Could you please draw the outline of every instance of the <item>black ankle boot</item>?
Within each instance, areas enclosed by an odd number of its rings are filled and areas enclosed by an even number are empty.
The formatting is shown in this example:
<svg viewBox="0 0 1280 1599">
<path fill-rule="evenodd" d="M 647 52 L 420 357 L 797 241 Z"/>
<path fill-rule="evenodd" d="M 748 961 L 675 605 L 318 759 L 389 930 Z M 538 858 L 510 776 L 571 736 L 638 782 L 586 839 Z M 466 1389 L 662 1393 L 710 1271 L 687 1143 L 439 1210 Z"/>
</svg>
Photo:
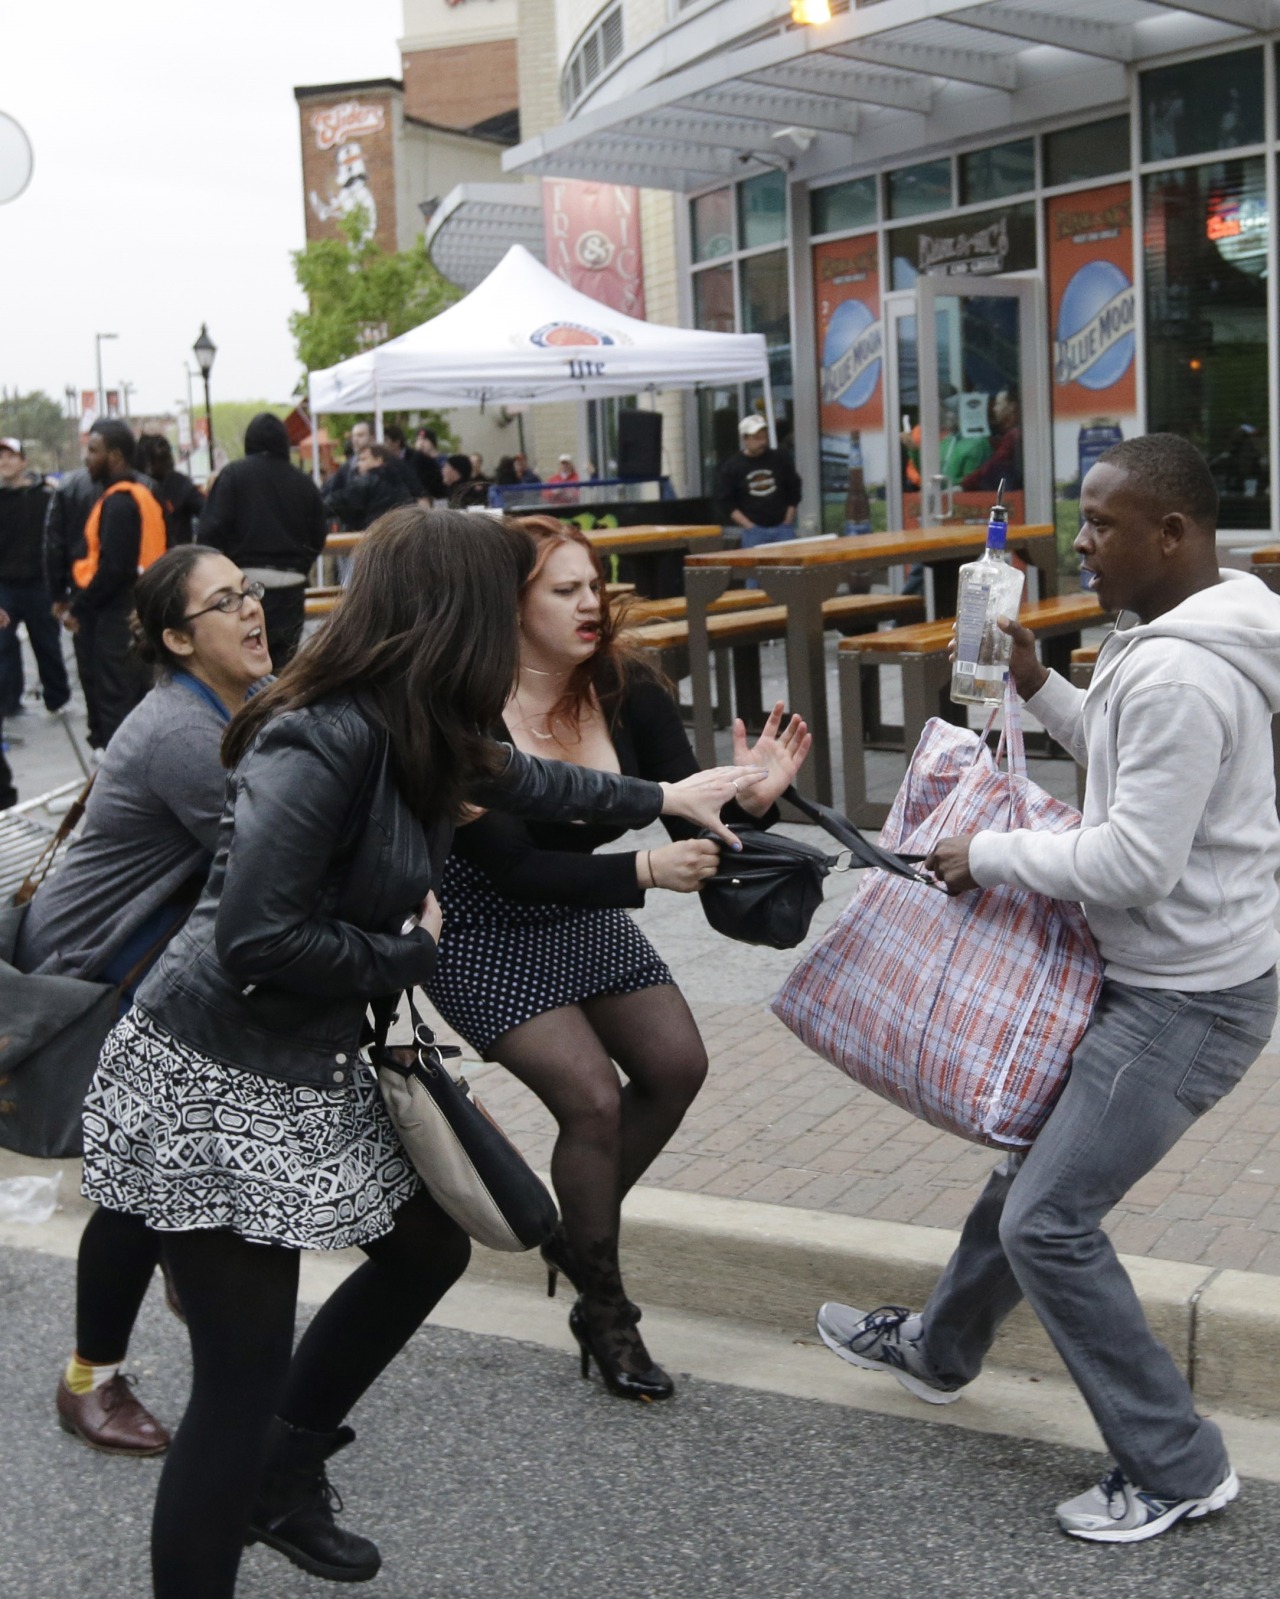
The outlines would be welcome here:
<svg viewBox="0 0 1280 1599">
<path fill-rule="evenodd" d="M 355 1582 L 371 1580 L 380 1569 L 381 1557 L 377 1547 L 368 1539 L 340 1528 L 334 1521 L 334 1509 L 342 1510 L 342 1501 L 327 1479 L 326 1462 L 355 1439 L 354 1430 L 345 1426 L 331 1432 L 317 1433 L 294 1427 L 277 1417 L 273 1421 L 262 1487 L 251 1520 L 247 1543 L 261 1542 L 278 1551 L 306 1572 L 334 1581 Z"/>
<path fill-rule="evenodd" d="M 580 1266 L 562 1221 L 552 1234 L 540 1247 L 540 1255 L 547 1269 L 547 1296 L 555 1299 L 558 1276 L 563 1275 L 577 1293 L 582 1293 L 587 1286 L 584 1272 Z M 638 1323 L 642 1316 L 641 1308 L 627 1299 L 627 1310 L 633 1321 Z"/>
<path fill-rule="evenodd" d="M 569 1316 L 569 1329 L 579 1345 L 582 1377 L 588 1378 L 591 1360 L 595 1360 L 606 1387 L 615 1396 L 655 1403 L 671 1398 L 676 1390 L 673 1380 L 649 1355 L 625 1300 L 602 1302 L 583 1294 L 576 1302 Z"/>
</svg>

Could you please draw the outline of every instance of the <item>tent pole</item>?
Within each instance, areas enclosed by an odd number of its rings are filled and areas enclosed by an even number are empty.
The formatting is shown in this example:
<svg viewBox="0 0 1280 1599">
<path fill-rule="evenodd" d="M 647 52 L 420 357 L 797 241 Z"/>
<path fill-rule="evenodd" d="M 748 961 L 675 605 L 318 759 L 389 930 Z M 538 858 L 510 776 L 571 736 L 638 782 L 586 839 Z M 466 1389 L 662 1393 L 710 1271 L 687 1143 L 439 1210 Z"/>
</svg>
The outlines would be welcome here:
<svg viewBox="0 0 1280 1599">
<path fill-rule="evenodd" d="M 767 369 L 764 378 L 763 394 L 770 447 L 777 448 L 776 422 L 770 372 Z"/>
<path fill-rule="evenodd" d="M 314 402 L 311 374 L 308 374 L 307 392 L 311 426 L 311 453 L 312 477 L 318 488 L 322 482 L 318 434 L 319 424 Z"/>
<path fill-rule="evenodd" d="M 383 443 L 383 417 L 381 400 L 376 371 L 375 369 L 374 378 L 374 399 L 375 407 L 374 424 L 375 440 L 379 443 Z"/>
</svg>

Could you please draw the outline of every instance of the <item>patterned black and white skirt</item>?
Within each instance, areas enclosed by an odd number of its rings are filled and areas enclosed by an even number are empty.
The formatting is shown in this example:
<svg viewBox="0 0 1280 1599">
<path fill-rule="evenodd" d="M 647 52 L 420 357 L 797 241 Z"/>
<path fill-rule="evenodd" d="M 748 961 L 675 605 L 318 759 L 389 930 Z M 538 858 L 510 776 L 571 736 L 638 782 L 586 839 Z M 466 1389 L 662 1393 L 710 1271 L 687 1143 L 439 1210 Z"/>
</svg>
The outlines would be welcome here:
<svg viewBox="0 0 1280 1599">
<path fill-rule="evenodd" d="M 174 1038 L 143 1010 L 135 1006 L 108 1034 L 84 1107 L 84 1195 L 111 1209 L 143 1217 L 158 1232 L 230 1228 L 248 1241 L 304 1249 L 339 1249 L 365 1243 L 390 1231 L 396 1211 L 422 1186 L 387 1115 L 372 1069 L 362 1068 L 342 1090 L 317 1089 L 270 1078 L 214 1060 Z"/>
<path fill-rule="evenodd" d="M 629 993 L 673 982 L 671 971 L 625 910 L 515 901 L 499 893 L 483 870 L 454 855 L 444 865 L 440 896 L 444 920 L 436 967 L 425 989 L 442 1017 L 487 1060 L 494 1042 L 505 1032 L 538 1015 L 597 996 Z"/>
</svg>

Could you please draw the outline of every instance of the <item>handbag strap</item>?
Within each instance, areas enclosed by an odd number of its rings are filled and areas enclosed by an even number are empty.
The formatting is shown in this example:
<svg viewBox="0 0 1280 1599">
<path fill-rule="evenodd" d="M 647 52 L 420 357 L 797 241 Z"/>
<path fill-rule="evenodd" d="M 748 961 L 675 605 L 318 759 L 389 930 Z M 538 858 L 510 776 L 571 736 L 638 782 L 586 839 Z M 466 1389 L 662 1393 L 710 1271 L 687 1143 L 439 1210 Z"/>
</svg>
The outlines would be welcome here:
<svg viewBox="0 0 1280 1599">
<path fill-rule="evenodd" d="M 995 757 L 997 768 L 1003 758 L 1007 760 L 1008 771 L 1011 776 L 1025 777 L 1027 773 L 1025 741 L 1021 718 L 1021 702 L 1011 677 L 1007 677 L 1002 705 L 993 708 L 983 735 L 984 744 L 998 712 L 1003 708 L 1004 718 Z"/>
<path fill-rule="evenodd" d="M 411 1019 L 414 1025 L 414 1039 L 419 1048 L 432 1051 L 441 1060 L 459 1058 L 463 1052 L 459 1046 L 439 1042 L 418 1009 L 410 991 L 405 991 L 403 997 L 407 999 Z M 375 1000 L 371 1004 L 374 1020 L 374 1060 L 386 1050 L 389 1030 L 398 1017 L 401 993 Z"/>
<path fill-rule="evenodd" d="M 792 785 L 780 796 L 837 840 L 863 864 L 878 866 L 893 873 L 933 886 L 938 886 L 932 880 L 913 870 L 911 864 L 924 859 L 921 855 L 903 854 L 886 850 L 868 840 L 865 834 L 840 813 L 803 795 Z M 838 865 L 838 856 L 831 864 Z"/>
<path fill-rule="evenodd" d="M 48 875 L 58 850 L 81 820 L 84 814 L 86 803 L 97 777 L 96 770 L 90 777 L 65 814 L 58 828 L 13 896 L 12 905 L 16 908 L 29 903 Z"/>
</svg>

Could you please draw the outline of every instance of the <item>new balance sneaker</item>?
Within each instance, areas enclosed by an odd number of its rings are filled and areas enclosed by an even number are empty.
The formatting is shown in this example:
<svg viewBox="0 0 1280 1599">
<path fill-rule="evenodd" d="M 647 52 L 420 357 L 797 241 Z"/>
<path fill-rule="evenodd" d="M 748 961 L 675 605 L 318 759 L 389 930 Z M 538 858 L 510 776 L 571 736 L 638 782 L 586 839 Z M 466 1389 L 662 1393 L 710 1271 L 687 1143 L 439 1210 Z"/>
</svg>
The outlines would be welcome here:
<svg viewBox="0 0 1280 1599">
<path fill-rule="evenodd" d="M 817 1331 L 828 1348 L 852 1365 L 871 1370 L 888 1370 L 911 1394 L 932 1405 L 950 1404 L 960 1397 L 960 1388 L 949 1390 L 940 1385 L 927 1368 L 918 1347 L 922 1331 L 921 1316 L 902 1307 L 884 1306 L 866 1313 L 835 1301 L 822 1304 L 816 1318 Z"/>
<path fill-rule="evenodd" d="M 1056 1514 L 1061 1529 L 1069 1535 L 1086 1540 L 1123 1543 L 1143 1541 L 1158 1536 L 1183 1517 L 1191 1521 L 1221 1510 L 1238 1496 L 1240 1484 L 1233 1468 L 1207 1497 L 1179 1499 L 1156 1496 L 1135 1487 L 1117 1465 L 1098 1485 L 1081 1495 L 1058 1506 Z"/>
</svg>

